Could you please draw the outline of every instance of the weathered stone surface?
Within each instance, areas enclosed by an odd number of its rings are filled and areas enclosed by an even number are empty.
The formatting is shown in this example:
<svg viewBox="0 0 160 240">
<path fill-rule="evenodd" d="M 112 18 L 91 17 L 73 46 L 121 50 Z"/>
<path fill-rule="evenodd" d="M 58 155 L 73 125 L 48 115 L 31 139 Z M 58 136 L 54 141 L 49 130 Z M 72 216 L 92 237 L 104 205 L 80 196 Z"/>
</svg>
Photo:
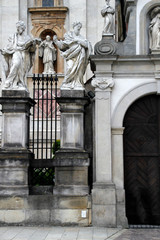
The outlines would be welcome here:
<svg viewBox="0 0 160 240">
<path fill-rule="evenodd" d="M 14 197 L 0 197 L 0 209 L 3 210 L 12 210 L 23 209 L 25 206 L 25 199 L 21 197 L 16 197 L 12 196 Z"/>
<path fill-rule="evenodd" d="M 117 202 L 120 203 L 125 203 L 125 190 L 123 189 L 116 189 L 116 194 Z"/>
<path fill-rule="evenodd" d="M 93 204 L 104 205 L 108 205 L 112 204 L 110 205 L 116 204 L 115 191 L 115 189 L 93 189 L 92 192 L 92 200 Z"/>
<path fill-rule="evenodd" d="M 2 97 L 7 97 L 5 98 L 9 97 L 22 98 L 28 98 L 29 96 L 29 92 L 28 92 L 24 90 L 6 90 L 8 89 L 4 90 L 3 88 L 2 93 Z"/>
<path fill-rule="evenodd" d="M 30 185 L 29 190 L 30 195 L 52 195 L 53 190 L 53 186 L 31 186 Z"/>
<path fill-rule="evenodd" d="M 10 186 L 4 185 L 0 185 L 0 196 L 25 196 L 29 194 L 28 185 L 8 185 Z"/>
<path fill-rule="evenodd" d="M 116 227 L 116 206 L 114 205 L 93 205 L 92 211 L 93 217 L 93 225 L 103 227 Z"/>
<path fill-rule="evenodd" d="M 86 167 L 56 167 L 56 174 L 55 172 L 56 180 L 56 185 L 62 185 L 60 184 L 67 185 L 87 185 L 88 183 L 88 168 Z"/>
<path fill-rule="evenodd" d="M 60 209 L 84 209 L 88 208 L 88 197 L 64 197 L 66 198 L 60 197 L 58 203 Z"/>
<path fill-rule="evenodd" d="M 61 90 L 61 97 L 67 97 L 72 98 L 70 97 L 80 98 L 78 97 L 82 98 L 81 97 L 83 98 L 85 94 L 84 90 L 63 90 L 65 89 Z"/>
<path fill-rule="evenodd" d="M 116 208 L 117 214 L 117 227 L 120 226 L 124 228 L 128 228 L 128 221 L 126 216 L 125 205 L 126 204 L 118 204 L 117 202 L 117 210 Z"/>
<path fill-rule="evenodd" d="M 67 196 L 65 197 L 61 196 L 54 197 L 56 196 L 46 196 L 36 196 L 14 197 L 0 197 L 0 224 L 16 224 L 14 225 L 24 224 L 28 225 L 32 224 L 36 225 L 43 224 L 53 224 L 60 225 L 58 224 L 69 225 L 67 224 L 83 225 L 87 226 L 92 213 L 88 214 L 89 210 L 89 200 L 88 196 L 84 197 L 80 196 L 80 197 Z M 86 211 L 86 217 L 82 218 L 81 214 L 81 210 Z"/>
<path fill-rule="evenodd" d="M 62 196 L 87 196 L 89 193 L 89 187 L 85 185 L 73 185 L 69 186 L 69 185 L 64 186 L 62 185 L 58 185 L 60 186 L 55 186 L 53 189 L 53 193 L 55 196 L 59 196 L 57 195 Z"/>
<path fill-rule="evenodd" d="M 58 206 L 59 198 L 56 197 L 52 195 L 48 196 L 49 195 L 41 195 L 37 196 L 33 195 L 30 195 L 26 200 L 26 204 L 25 208 L 28 209 L 39 210 L 43 209 L 48 210 L 56 208 L 58 208 Z"/>
<path fill-rule="evenodd" d="M 25 211 L 23 210 L 0 210 L 0 223 L 14 224 L 23 223 L 25 220 Z"/>
<path fill-rule="evenodd" d="M 26 209 L 26 217 L 25 221 L 29 223 L 30 224 L 34 223 L 38 224 L 42 224 L 49 223 L 50 221 L 50 210 L 43 209 L 39 210 L 28 209 L 27 211 Z"/>
<path fill-rule="evenodd" d="M 81 215 L 81 211 L 85 209 L 78 210 L 66 209 L 56 209 L 51 212 L 51 222 L 56 225 L 60 224 L 69 225 L 74 225 L 85 226 L 83 225 L 87 226 L 88 224 L 88 210 L 86 210 L 86 218 L 82 218 Z"/>
</svg>

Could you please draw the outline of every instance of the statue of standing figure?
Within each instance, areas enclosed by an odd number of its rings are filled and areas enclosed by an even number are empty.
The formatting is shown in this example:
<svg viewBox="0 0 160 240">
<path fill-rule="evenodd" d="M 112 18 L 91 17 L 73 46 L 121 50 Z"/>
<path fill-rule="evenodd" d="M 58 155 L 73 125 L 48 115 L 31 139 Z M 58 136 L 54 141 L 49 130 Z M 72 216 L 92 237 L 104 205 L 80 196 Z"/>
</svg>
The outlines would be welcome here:
<svg viewBox="0 0 160 240">
<path fill-rule="evenodd" d="M 4 49 L 0 50 L 3 57 L 2 72 L 2 81 L 3 85 L 2 88 L 7 89 L 24 89 L 28 91 L 27 88 L 27 76 L 33 64 L 35 55 L 36 48 L 36 44 L 38 44 L 41 42 L 37 39 L 33 39 L 29 36 L 25 34 L 25 31 L 26 27 L 23 21 L 18 21 L 16 25 L 17 31 L 15 34 L 8 39 L 8 44 Z"/>
<path fill-rule="evenodd" d="M 58 40 L 57 36 L 54 36 L 53 41 L 54 39 L 54 42 L 58 47 L 61 51 L 61 55 L 66 59 L 66 72 L 63 84 L 62 85 L 63 88 L 68 88 L 72 89 L 77 88 L 81 88 L 84 86 L 83 77 L 85 73 L 87 66 L 89 62 L 89 55 L 90 55 L 92 51 L 92 47 L 90 42 L 82 36 L 80 35 L 80 31 L 83 25 L 79 22 L 75 22 L 74 24 L 73 22 L 73 31 L 69 32 L 64 35 L 64 40 Z"/>
<path fill-rule="evenodd" d="M 57 51 L 53 44 L 53 41 L 52 41 L 50 36 L 48 35 L 47 35 L 45 40 L 40 44 L 39 49 L 39 57 L 43 57 L 43 59 L 44 69 L 43 74 L 55 74 L 54 65 L 55 60 L 56 62 L 56 51 Z"/>
<path fill-rule="evenodd" d="M 110 0 L 105 0 L 106 4 L 106 6 L 103 6 L 105 7 L 101 10 L 101 14 L 103 18 L 104 16 L 104 25 L 103 34 L 113 34 L 113 22 L 114 18 L 113 17 L 115 13 L 115 11 L 110 5 Z"/>
<path fill-rule="evenodd" d="M 149 47 L 151 51 L 154 50 L 160 50 L 160 7 L 157 7 L 153 9 L 151 13 L 151 19 L 152 19 L 149 26 L 149 35 L 150 47 Z"/>
</svg>

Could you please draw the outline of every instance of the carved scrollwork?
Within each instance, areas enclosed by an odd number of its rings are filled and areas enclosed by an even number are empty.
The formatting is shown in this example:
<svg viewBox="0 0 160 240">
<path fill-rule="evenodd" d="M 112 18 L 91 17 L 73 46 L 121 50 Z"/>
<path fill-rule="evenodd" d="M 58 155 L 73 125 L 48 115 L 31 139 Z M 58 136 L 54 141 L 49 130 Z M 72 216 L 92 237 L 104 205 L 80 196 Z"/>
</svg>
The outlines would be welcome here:
<svg viewBox="0 0 160 240">
<path fill-rule="evenodd" d="M 113 88 L 114 84 L 114 82 L 113 78 L 105 78 L 101 77 L 103 78 L 94 78 L 92 81 L 92 86 L 96 88 L 98 87 L 99 88 L 102 90 L 104 90 L 108 88 Z"/>
</svg>

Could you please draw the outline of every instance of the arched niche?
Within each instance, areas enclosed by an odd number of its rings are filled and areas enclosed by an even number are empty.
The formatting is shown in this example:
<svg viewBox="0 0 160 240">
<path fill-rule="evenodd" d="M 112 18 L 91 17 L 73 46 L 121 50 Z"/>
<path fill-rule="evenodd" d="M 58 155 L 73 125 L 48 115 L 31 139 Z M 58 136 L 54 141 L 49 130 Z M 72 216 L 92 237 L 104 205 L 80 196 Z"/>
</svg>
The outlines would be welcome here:
<svg viewBox="0 0 160 240">
<path fill-rule="evenodd" d="M 52 38 L 50 39 L 53 39 L 53 36 L 56 35 L 57 35 L 53 30 L 49 29 L 46 29 L 42 32 L 41 33 L 39 37 L 43 41 L 45 40 L 47 35 L 48 35 Z M 62 60 L 59 53 L 57 46 L 53 44 L 54 46 L 57 50 L 57 59 L 54 63 L 54 69 L 56 73 L 57 71 L 57 73 L 61 70 L 57 67 L 61 64 L 56 64 L 58 63 L 56 62 L 60 63 Z M 36 58 L 37 63 L 38 73 L 42 73 L 44 69 L 43 58 L 38 56 L 37 55 L 37 60 Z M 37 50 L 38 52 L 38 49 Z"/>
<path fill-rule="evenodd" d="M 153 0 L 149 2 L 143 7 L 143 8 L 140 14 L 140 18 L 139 22 L 140 26 L 140 35 L 139 42 L 140 50 L 140 54 L 148 55 L 150 53 L 149 48 L 149 26 L 151 21 L 150 14 L 153 9 L 158 6 L 160 6 L 160 1 L 158 0 Z"/>
</svg>

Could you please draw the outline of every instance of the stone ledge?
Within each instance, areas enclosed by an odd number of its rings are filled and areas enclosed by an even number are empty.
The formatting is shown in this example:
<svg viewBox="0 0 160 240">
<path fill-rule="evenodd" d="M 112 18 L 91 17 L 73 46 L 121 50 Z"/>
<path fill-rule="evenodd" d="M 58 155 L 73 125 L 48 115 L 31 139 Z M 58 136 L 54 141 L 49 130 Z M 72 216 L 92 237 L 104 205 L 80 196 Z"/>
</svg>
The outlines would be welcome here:
<svg viewBox="0 0 160 240">
<path fill-rule="evenodd" d="M 17 185 L 9 186 L 1 185 L 0 188 L 0 196 L 5 196 L 3 197 L 8 196 L 6 197 L 13 196 L 27 196 L 29 194 L 28 185 L 24 186 L 26 185 Z"/>
<path fill-rule="evenodd" d="M 60 186 L 56 186 L 53 188 L 53 192 L 54 196 L 87 196 L 89 193 L 89 187 L 85 185 L 74 186 L 70 186 L 64 185 L 66 186 L 61 185 Z"/>
<path fill-rule="evenodd" d="M 17 99 L 18 98 L 29 98 L 29 92 L 28 92 L 24 90 L 2 90 L 2 97 L 7 98 L 13 97 Z"/>
</svg>

